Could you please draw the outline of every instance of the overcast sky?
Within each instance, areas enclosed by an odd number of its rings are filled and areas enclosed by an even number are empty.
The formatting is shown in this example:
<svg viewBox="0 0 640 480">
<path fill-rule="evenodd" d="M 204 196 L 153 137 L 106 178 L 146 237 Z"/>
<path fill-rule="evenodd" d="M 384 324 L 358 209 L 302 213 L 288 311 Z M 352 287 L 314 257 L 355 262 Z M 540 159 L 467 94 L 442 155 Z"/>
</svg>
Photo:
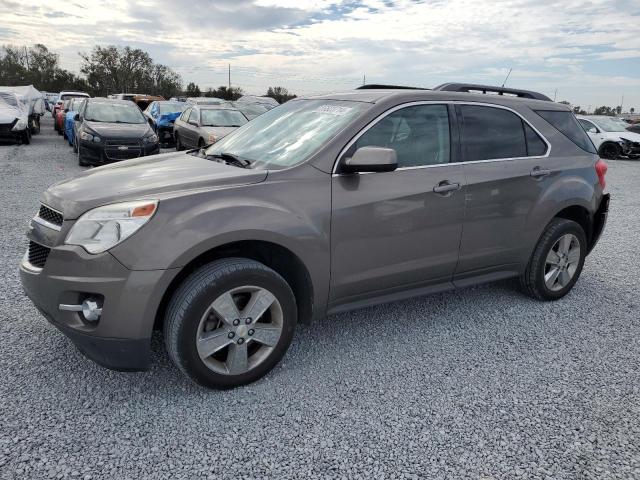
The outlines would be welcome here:
<svg viewBox="0 0 640 480">
<path fill-rule="evenodd" d="M 623 94 L 625 110 L 632 107 L 640 111 L 640 0 L 547 1 L 543 0 L 482 1 L 474 0 L 363 0 L 152 0 L 142 1 L 112 0 L 42 0 L 38 1 L 0 0 L 0 43 L 24 44 L 43 43 L 60 55 L 62 66 L 77 72 L 80 64 L 79 51 L 89 51 L 94 44 L 129 45 L 147 50 L 156 61 L 171 66 L 181 74 L 185 83 L 193 81 L 206 88 L 227 83 L 227 63 L 231 64 L 232 84 L 242 86 L 247 93 L 264 93 L 268 85 L 282 85 L 299 94 L 349 89 L 362 83 L 364 75 L 368 83 L 392 83 L 428 87 L 452 80 L 501 85 L 510 67 L 514 69 L 507 86 L 539 90 L 553 98 L 557 88 L 557 99 L 581 105 L 619 105 Z"/>
</svg>

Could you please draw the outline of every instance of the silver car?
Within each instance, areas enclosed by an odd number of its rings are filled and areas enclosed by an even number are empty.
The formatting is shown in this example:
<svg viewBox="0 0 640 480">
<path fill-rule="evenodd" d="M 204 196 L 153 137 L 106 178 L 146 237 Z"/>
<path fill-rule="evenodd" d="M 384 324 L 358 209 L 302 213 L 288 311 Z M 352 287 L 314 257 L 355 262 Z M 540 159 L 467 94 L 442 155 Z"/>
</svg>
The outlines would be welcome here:
<svg viewBox="0 0 640 480">
<path fill-rule="evenodd" d="M 177 151 L 187 148 L 200 148 L 216 142 L 237 128 L 247 123 L 248 119 L 242 112 L 228 105 L 193 105 L 185 109 L 181 116 L 177 118 L 174 124 L 174 136 Z"/>
</svg>

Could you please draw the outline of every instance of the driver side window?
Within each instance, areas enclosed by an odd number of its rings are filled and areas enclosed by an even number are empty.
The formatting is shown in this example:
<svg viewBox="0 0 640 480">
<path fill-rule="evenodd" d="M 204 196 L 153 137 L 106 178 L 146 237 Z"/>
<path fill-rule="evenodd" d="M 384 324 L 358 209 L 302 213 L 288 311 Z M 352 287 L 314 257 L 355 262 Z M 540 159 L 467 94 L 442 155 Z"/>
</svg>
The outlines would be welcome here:
<svg viewBox="0 0 640 480">
<path fill-rule="evenodd" d="M 586 120 L 580 119 L 578 119 L 578 120 L 586 132 L 589 132 L 590 129 L 596 129 L 597 132 L 597 130 L 596 126 L 592 123 Z"/>
<path fill-rule="evenodd" d="M 366 146 L 374 146 L 392 148 L 397 152 L 398 168 L 422 166 L 446 163 L 450 162 L 450 136 L 448 110 L 446 105 L 436 105 L 431 104 L 406 107 L 398 110 L 384 117 L 362 135 L 350 150 L 352 155 L 357 149 Z"/>
</svg>

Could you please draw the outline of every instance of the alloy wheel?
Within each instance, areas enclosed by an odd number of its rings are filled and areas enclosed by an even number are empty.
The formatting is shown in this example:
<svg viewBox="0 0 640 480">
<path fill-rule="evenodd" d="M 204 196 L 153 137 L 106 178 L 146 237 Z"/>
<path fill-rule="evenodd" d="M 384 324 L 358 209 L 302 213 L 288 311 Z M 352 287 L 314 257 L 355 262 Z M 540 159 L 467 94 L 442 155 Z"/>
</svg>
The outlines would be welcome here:
<svg viewBox="0 0 640 480">
<path fill-rule="evenodd" d="M 219 296 L 207 309 L 201 319 L 196 334 L 196 344 L 199 357 L 208 368 L 217 373 L 227 375 L 240 375 L 262 363 L 271 353 L 281 337 L 283 326 L 283 312 L 280 303 L 272 293 L 264 288 L 253 286 L 242 286 L 228 291 Z"/>
<path fill-rule="evenodd" d="M 577 237 L 570 233 L 563 235 L 557 240 L 549 251 L 546 258 L 544 278 L 546 287 L 552 291 L 559 291 L 566 287 L 572 280 L 578 268 L 581 258 L 581 252 L 580 243 Z"/>
</svg>

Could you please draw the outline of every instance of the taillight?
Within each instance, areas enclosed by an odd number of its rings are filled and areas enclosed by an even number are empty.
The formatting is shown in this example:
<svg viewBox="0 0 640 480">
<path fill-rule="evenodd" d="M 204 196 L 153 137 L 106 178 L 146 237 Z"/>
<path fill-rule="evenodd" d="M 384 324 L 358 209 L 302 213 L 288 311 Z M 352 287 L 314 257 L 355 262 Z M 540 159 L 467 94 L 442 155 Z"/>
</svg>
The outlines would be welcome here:
<svg viewBox="0 0 640 480">
<path fill-rule="evenodd" d="M 604 160 L 600 159 L 598 159 L 598 160 L 595 164 L 595 168 L 599 181 L 600 186 L 604 189 L 606 185 L 606 183 L 605 176 L 608 169 L 608 165 L 607 164 Z"/>
</svg>

